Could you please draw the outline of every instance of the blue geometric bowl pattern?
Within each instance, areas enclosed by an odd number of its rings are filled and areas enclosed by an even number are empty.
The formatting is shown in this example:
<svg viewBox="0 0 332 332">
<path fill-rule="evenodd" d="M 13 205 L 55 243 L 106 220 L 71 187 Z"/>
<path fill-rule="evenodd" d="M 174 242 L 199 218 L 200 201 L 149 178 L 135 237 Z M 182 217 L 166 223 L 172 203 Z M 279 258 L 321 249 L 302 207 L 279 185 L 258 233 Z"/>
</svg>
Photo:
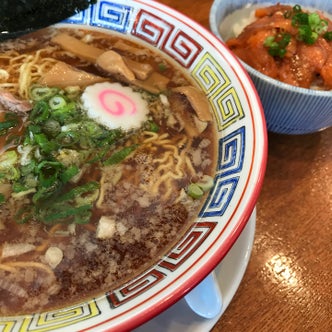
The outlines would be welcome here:
<svg viewBox="0 0 332 332">
<path fill-rule="evenodd" d="M 239 177 L 243 167 L 245 148 L 245 127 L 243 126 L 224 137 L 219 140 L 219 153 L 218 151 L 219 160 L 217 166 L 217 173 L 214 187 L 211 191 L 209 196 L 201 212 L 201 216 L 204 217 L 223 216 L 227 208 L 231 201 L 237 186 L 239 179 Z"/>
<path fill-rule="evenodd" d="M 132 7 L 126 5 L 114 3 L 107 1 L 100 1 L 97 6 L 93 6 L 84 11 L 81 12 L 64 21 L 64 22 L 78 24 L 84 24 L 88 25 L 101 27 L 107 29 L 119 32 L 126 33 L 129 26 L 129 19 L 132 11 Z"/>
<path fill-rule="evenodd" d="M 96 299 L 57 311 L 22 317 L 0 318 L 0 329 L 7 332 L 16 331 L 74 331 L 92 329 L 96 331 L 105 327 L 111 330 L 125 312 L 129 312 L 140 302 L 140 297 L 144 296 L 144 301 L 167 287 L 168 280 L 177 273 L 181 274 L 193 265 L 192 260 L 206 243 L 217 243 L 227 229 L 231 218 L 235 213 L 241 197 L 248 186 L 248 179 L 252 176 L 253 162 L 257 141 L 252 107 L 248 100 L 251 87 L 242 85 L 240 78 L 232 70 L 228 62 L 237 61 L 215 51 L 215 46 L 201 33 L 197 35 L 198 28 L 191 28 L 178 21 L 178 13 L 165 11 L 157 13 L 153 5 L 153 1 L 142 0 L 136 1 L 114 0 L 100 0 L 94 6 L 64 21 L 61 25 L 84 27 L 88 26 L 101 28 L 126 35 L 161 50 L 165 55 L 170 57 L 188 72 L 209 100 L 216 122 L 218 142 L 218 156 L 215 183 L 200 213 L 199 217 L 178 244 L 154 266 L 147 270 L 125 285 Z M 253 105 L 259 108 L 261 104 Z"/>
</svg>

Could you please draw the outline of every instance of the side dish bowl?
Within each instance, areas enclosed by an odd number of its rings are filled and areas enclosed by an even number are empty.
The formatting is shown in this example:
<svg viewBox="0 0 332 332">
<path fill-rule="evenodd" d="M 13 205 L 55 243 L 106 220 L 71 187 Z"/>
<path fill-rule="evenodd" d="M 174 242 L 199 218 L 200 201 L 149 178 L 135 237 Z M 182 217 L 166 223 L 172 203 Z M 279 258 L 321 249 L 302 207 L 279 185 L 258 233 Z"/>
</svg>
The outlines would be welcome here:
<svg viewBox="0 0 332 332">
<path fill-rule="evenodd" d="M 319 131 L 332 126 L 332 91 L 309 89 L 294 86 L 279 81 L 263 74 L 247 64 L 241 61 L 254 83 L 263 105 L 268 130 L 273 132 L 285 134 L 305 134 Z M 242 0 L 231 1 L 227 0 L 215 0 L 210 11 L 210 30 L 225 43 L 230 37 L 234 37 L 233 30 L 233 25 L 245 26 L 248 21 L 251 10 L 250 5 L 265 7 L 276 2 L 255 0 L 248 1 Z M 300 4 L 302 8 L 315 9 L 332 15 L 332 3 L 325 0 L 306 0 L 298 2 L 294 1 L 280 0 L 279 4 L 295 5 Z M 230 15 L 239 10 L 239 12 L 230 19 Z"/>
<path fill-rule="evenodd" d="M 161 312 L 184 296 L 210 273 L 220 262 L 235 242 L 247 223 L 257 201 L 263 181 L 267 156 L 267 136 L 264 115 L 260 100 L 250 78 L 239 61 L 225 46 L 221 41 L 199 25 L 183 15 L 157 2 L 148 0 L 99 0 L 95 5 L 59 24 L 58 27 L 75 27 L 113 33 L 125 36 L 150 48 L 157 49 L 166 57 L 176 62 L 205 95 L 209 103 L 215 125 L 217 144 L 216 168 L 213 186 L 196 220 L 188 229 L 180 240 L 156 263 L 134 276 L 131 280 L 116 288 L 81 303 L 68 305 L 58 310 L 14 317 L 0 317 L 0 324 L 6 329 L 37 331 L 125 331 L 133 329 Z"/>
</svg>

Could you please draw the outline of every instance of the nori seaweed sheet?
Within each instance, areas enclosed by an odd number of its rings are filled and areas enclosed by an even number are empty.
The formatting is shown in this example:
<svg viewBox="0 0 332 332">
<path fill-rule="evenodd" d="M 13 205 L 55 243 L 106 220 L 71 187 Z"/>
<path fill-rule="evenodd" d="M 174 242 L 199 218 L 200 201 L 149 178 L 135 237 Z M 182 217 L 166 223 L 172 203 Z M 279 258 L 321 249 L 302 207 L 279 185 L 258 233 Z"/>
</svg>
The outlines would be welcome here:
<svg viewBox="0 0 332 332">
<path fill-rule="evenodd" d="M 15 37 L 25 33 L 40 29 L 59 22 L 85 9 L 90 5 L 96 3 L 96 0 L 0 0 L 0 41 L 6 39 Z"/>
</svg>

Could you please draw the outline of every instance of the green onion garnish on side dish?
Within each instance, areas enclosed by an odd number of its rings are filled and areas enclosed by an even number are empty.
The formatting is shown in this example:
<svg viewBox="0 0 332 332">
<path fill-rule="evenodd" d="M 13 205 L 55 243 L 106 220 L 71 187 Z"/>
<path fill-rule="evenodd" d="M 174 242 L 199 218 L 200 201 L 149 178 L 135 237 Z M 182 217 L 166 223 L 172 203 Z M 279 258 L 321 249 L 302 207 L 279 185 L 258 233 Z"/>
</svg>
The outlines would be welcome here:
<svg viewBox="0 0 332 332">
<path fill-rule="evenodd" d="M 296 13 L 292 18 L 292 25 L 298 28 L 298 33 L 297 38 L 307 44 L 311 45 L 315 43 L 319 36 L 324 34 L 327 30 L 328 26 L 328 21 L 321 19 L 318 13 L 306 13 L 302 11 Z"/>
<path fill-rule="evenodd" d="M 328 22 L 320 17 L 318 13 L 309 13 L 303 12 L 300 5 L 295 5 L 291 11 L 287 11 L 284 13 L 284 17 L 291 20 L 292 26 L 297 28 L 297 34 L 296 36 L 297 40 L 302 41 L 306 44 L 310 45 L 314 44 L 317 40 L 319 36 L 321 36 L 330 42 L 332 39 L 332 31 L 328 31 Z M 287 50 L 286 49 L 291 40 L 291 34 L 284 32 L 278 33 L 274 36 L 269 36 L 264 40 L 264 45 L 268 50 L 269 54 L 275 57 L 283 58 L 285 55 Z"/>
<path fill-rule="evenodd" d="M 289 43 L 291 39 L 291 35 L 287 33 L 281 33 L 275 36 L 271 36 L 267 37 L 264 43 L 264 46 L 268 48 L 268 50 L 269 54 L 275 57 L 283 58 L 285 56 L 286 52 L 286 48 Z"/>
<path fill-rule="evenodd" d="M 328 41 L 332 41 L 332 31 L 327 31 L 329 32 L 324 33 L 323 38 L 327 40 Z"/>
</svg>

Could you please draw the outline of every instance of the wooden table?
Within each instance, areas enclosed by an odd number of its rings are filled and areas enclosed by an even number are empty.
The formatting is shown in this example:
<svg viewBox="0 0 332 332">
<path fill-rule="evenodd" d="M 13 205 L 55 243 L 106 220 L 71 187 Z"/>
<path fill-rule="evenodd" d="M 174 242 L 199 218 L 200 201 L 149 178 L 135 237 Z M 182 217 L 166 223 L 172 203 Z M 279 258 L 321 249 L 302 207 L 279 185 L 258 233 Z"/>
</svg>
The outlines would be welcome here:
<svg viewBox="0 0 332 332">
<path fill-rule="evenodd" d="M 269 148 L 267 170 L 261 194 L 257 206 L 257 222 L 254 246 L 248 268 L 241 284 L 233 300 L 224 314 L 213 329 L 213 332 L 227 331 L 284 332 L 325 332 L 332 331 L 332 155 L 332 127 L 324 131 L 309 135 L 291 136 L 269 133 Z M 160 2 L 170 6 L 195 20 L 209 29 L 209 11 L 213 0 L 160 0 Z"/>
</svg>

